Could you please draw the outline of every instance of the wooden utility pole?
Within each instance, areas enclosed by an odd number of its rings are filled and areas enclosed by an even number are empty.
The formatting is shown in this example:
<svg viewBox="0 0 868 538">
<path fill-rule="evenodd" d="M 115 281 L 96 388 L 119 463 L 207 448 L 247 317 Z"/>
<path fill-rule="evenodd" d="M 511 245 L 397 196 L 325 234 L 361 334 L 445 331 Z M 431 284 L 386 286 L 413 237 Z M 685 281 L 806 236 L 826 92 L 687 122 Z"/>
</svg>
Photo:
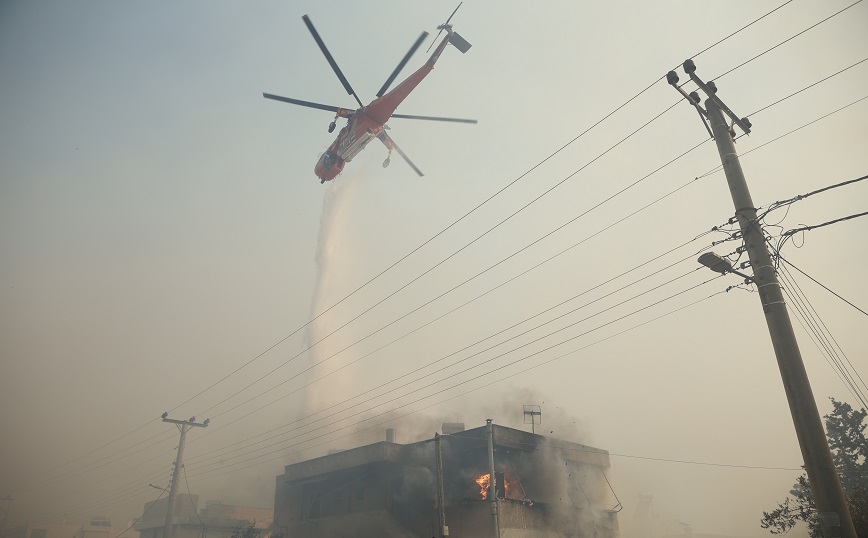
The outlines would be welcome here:
<svg viewBox="0 0 868 538">
<path fill-rule="evenodd" d="M 193 427 L 207 427 L 209 423 L 209 418 L 201 423 L 195 423 L 195 417 L 191 417 L 188 421 L 183 421 L 167 418 L 168 413 L 163 413 L 162 418 L 163 422 L 172 423 L 176 425 L 180 432 L 180 437 L 169 493 L 164 532 L 164 538 L 173 538 L 173 523 L 178 485 L 179 473 L 183 464 L 183 455 L 186 435 L 187 431 Z"/>
</svg>

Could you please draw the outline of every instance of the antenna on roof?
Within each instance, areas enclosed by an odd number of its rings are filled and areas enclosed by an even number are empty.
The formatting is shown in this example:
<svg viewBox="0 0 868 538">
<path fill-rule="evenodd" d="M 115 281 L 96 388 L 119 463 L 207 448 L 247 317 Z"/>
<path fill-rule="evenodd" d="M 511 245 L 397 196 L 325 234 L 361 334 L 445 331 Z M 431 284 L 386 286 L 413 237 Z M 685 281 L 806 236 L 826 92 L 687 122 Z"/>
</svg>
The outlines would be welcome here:
<svg viewBox="0 0 868 538">
<path fill-rule="evenodd" d="M 535 433 L 535 424 L 541 424 L 541 407 L 538 405 L 531 405 L 525 404 L 523 406 L 524 424 L 531 424 L 532 428 L 532 433 Z M 535 418 L 539 416 L 539 419 Z"/>
</svg>

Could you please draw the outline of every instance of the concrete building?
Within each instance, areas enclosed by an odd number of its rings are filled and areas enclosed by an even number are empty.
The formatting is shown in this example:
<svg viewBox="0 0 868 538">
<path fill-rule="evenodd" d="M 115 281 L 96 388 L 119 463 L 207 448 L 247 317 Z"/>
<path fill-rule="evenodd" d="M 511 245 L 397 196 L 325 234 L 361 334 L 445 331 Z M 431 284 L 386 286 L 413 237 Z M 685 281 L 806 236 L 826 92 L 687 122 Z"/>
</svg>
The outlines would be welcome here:
<svg viewBox="0 0 868 538">
<path fill-rule="evenodd" d="M 173 521 L 173 538 L 230 538 L 236 529 L 244 529 L 253 524 L 258 531 L 258 538 L 265 538 L 269 535 L 266 529 L 270 527 L 273 514 L 271 508 L 263 508 L 229 505 L 216 501 L 208 501 L 203 509 L 198 509 L 198 495 L 178 494 L 175 499 L 176 503 Z M 143 517 L 134 524 L 134 529 L 139 532 L 139 538 L 163 538 L 168 502 L 166 498 L 144 504 Z"/>
<path fill-rule="evenodd" d="M 351 537 L 395 537 L 408 538 L 440 536 L 435 443 L 428 440 L 405 445 L 384 441 L 289 465 L 276 481 L 274 531 L 284 538 Z M 545 538 L 595 536 L 601 538 L 614 538 L 619 535 L 616 510 L 618 503 L 604 474 L 610 465 L 607 451 L 496 425 L 493 429 L 498 518 L 501 538 Z M 485 499 L 489 474 L 487 427 L 462 431 L 451 423 L 446 429 L 452 433 L 442 438 L 444 513 L 449 536 L 453 538 L 495 536 L 490 500 Z"/>
<path fill-rule="evenodd" d="M 110 520 L 104 516 L 93 516 L 87 524 L 63 523 L 29 523 L 22 526 L 6 529 L 3 533 L 2 538 L 115 538 L 122 533 L 126 527 L 112 527 Z"/>
</svg>

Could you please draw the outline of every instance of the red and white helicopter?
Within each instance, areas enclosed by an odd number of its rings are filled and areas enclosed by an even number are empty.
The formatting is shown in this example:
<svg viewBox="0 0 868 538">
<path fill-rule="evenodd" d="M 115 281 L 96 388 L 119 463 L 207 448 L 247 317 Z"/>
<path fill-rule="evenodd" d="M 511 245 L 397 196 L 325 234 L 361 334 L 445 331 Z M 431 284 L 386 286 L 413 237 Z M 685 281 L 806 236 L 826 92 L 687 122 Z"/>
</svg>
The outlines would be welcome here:
<svg viewBox="0 0 868 538">
<path fill-rule="evenodd" d="M 383 163 L 384 168 L 389 165 L 393 148 L 408 163 L 419 176 L 423 175 L 385 131 L 390 128 L 385 124 L 390 118 L 413 119 L 476 124 L 476 120 L 452 118 L 395 114 L 395 110 L 412 91 L 432 70 L 441 54 L 450 43 L 464 54 L 472 46 L 451 28 L 449 23 L 457 8 L 446 22 L 437 28 L 447 34 L 434 51 L 426 63 L 391 91 L 386 93 L 391 84 L 427 36 L 427 32 L 422 33 L 376 95 L 376 99 L 365 107 L 343 74 L 306 14 L 302 18 L 335 73 L 349 95 L 353 96 L 359 104 L 358 109 L 349 109 L 264 93 L 263 97 L 297 105 L 334 112 L 336 118 L 329 124 L 328 132 L 334 132 L 337 118 L 348 118 L 347 125 L 342 128 L 335 140 L 317 162 L 314 170 L 321 183 L 332 180 L 342 172 L 346 163 L 351 161 L 374 138 L 379 139 L 389 151 L 389 155 Z"/>
</svg>

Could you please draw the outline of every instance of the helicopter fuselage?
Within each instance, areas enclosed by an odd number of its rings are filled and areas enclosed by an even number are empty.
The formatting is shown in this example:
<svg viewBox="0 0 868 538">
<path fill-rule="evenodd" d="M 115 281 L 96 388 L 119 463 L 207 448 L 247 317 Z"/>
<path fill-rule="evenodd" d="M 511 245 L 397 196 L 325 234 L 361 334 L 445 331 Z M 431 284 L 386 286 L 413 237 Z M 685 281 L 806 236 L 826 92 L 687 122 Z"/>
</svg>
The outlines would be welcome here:
<svg viewBox="0 0 868 538">
<path fill-rule="evenodd" d="M 368 142 L 379 137 L 391 152 L 392 147 L 389 139 L 385 135 L 386 123 L 398 107 L 423 79 L 432 71 L 437 60 L 449 42 L 450 35 L 446 35 L 426 63 L 391 91 L 373 101 L 368 105 L 355 110 L 339 109 L 335 118 L 343 117 L 348 118 L 347 125 L 342 128 L 335 140 L 317 162 L 314 170 L 316 175 L 323 182 L 332 180 L 341 173 L 346 163 L 350 161 L 367 146 Z"/>
</svg>

